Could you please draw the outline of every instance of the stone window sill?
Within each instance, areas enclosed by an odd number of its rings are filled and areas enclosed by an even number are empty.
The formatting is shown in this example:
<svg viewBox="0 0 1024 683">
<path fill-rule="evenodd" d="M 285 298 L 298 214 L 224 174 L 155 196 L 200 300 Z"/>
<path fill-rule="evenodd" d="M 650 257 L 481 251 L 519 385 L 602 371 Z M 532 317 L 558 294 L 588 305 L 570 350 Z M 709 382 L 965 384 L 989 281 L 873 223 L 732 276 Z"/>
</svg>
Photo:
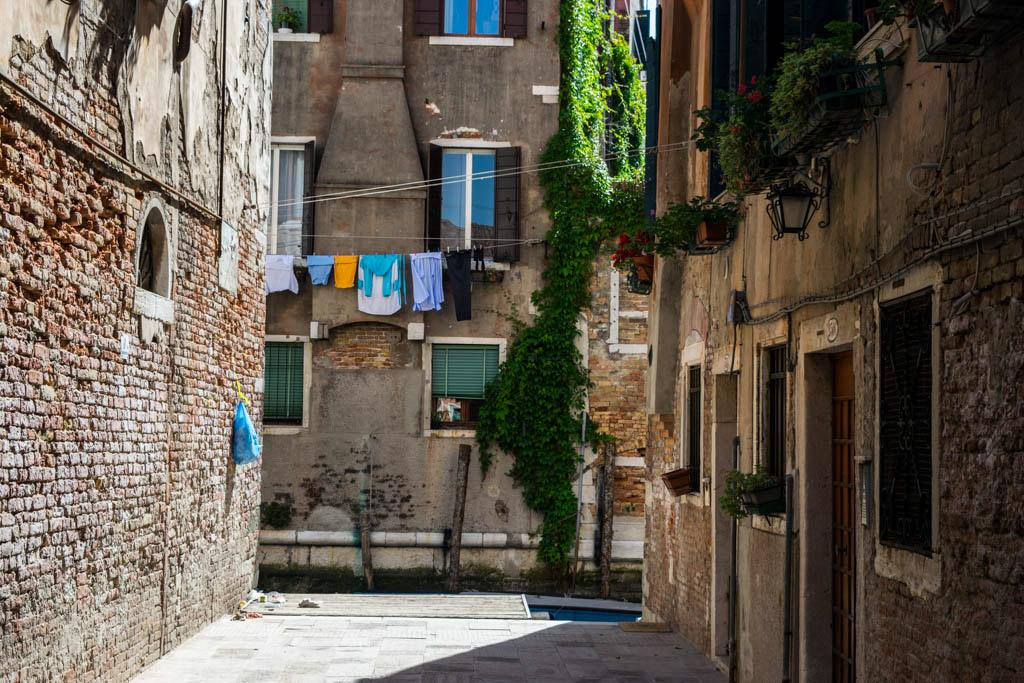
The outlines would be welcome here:
<svg viewBox="0 0 1024 683">
<path fill-rule="evenodd" d="M 444 36 L 430 36 L 429 41 L 429 45 L 448 46 L 467 46 L 490 47 L 514 47 L 514 39 L 505 37 Z"/>
<path fill-rule="evenodd" d="M 301 42 L 316 43 L 320 42 L 321 36 L 317 33 L 287 33 L 273 32 L 273 38 L 274 42 Z"/>
<path fill-rule="evenodd" d="M 271 435 L 296 435 L 302 433 L 304 429 L 304 425 L 293 424 L 264 424 L 264 434 Z"/>
<path fill-rule="evenodd" d="M 476 429 L 431 429 L 424 432 L 424 436 L 430 437 L 447 438 L 475 438 L 476 434 Z"/>
<path fill-rule="evenodd" d="M 145 289 L 136 286 L 133 309 L 133 313 L 168 324 L 174 324 L 174 304 L 172 300 Z"/>
</svg>

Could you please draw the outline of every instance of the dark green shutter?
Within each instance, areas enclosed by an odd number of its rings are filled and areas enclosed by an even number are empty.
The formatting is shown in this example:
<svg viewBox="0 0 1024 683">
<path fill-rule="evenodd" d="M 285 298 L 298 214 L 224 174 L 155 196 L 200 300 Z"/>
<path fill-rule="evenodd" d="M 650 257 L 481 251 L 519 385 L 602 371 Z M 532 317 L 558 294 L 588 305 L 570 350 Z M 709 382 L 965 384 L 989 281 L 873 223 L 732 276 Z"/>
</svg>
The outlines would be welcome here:
<svg viewBox="0 0 1024 683">
<path fill-rule="evenodd" d="M 433 395 L 469 399 L 482 399 L 486 385 L 498 374 L 498 345 L 465 345 L 433 344 L 432 349 L 432 361 L 431 378 Z"/>
<path fill-rule="evenodd" d="M 266 421 L 282 421 L 301 422 L 303 415 L 303 382 L 304 344 L 300 342 L 267 342 L 265 348 L 264 415 Z"/>
</svg>

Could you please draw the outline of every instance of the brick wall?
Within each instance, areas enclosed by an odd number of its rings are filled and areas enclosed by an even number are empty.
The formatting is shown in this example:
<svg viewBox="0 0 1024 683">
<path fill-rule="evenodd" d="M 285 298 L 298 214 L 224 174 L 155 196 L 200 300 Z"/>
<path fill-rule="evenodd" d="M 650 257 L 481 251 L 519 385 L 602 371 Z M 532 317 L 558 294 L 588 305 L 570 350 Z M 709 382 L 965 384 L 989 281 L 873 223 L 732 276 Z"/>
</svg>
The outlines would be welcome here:
<svg viewBox="0 0 1024 683">
<path fill-rule="evenodd" d="M 90 144 L 0 83 L 0 295 L 0 634 L 1 679 L 8 681 L 123 681 L 210 621 L 231 610 L 251 584 L 258 523 L 259 465 L 235 467 L 229 455 L 235 378 L 241 379 L 259 416 L 260 396 L 250 393 L 262 371 L 263 281 L 260 236 L 253 223 L 240 222 L 239 293 L 231 294 L 218 285 L 219 224 L 118 163 L 110 164 Z M 60 67 L 49 50 L 25 50 L 10 63 L 20 82 L 98 138 L 120 149 L 119 109 L 100 65 L 83 81 L 78 67 Z M 174 321 L 160 342 L 140 343 L 138 316 L 133 313 L 137 229 L 144 208 L 154 196 L 162 200 L 175 232 Z M 260 188 L 264 179 L 245 178 Z"/>
<path fill-rule="evenodd" d="M 403 367 L 409 367 L 412 363 L 413 344 L 407 341 L 403 328 L 385 323 L 354 323 L 332 330 L 328 346 L 320 343 L 314 345 L 318 362 L 328 362 L 333 369 L 385 369 Z"/>
</svg>

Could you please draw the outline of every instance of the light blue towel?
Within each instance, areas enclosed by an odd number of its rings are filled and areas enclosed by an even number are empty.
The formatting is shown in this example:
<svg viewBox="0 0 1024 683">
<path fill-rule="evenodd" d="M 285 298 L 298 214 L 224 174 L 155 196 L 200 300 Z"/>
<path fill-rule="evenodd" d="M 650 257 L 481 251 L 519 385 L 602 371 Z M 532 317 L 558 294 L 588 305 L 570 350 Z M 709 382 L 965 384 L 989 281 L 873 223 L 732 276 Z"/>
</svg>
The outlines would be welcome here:
<svg viewBox="0 0 1024 683">
<path fill-rule="evenodd" d="M 363 290 L 366 296 L 373 296 L 373 282 L 374 276 L 380 277 L 382 281 L 380 294 L 385 297 L 390 296 L 394 287 L 400 291 L 400 301 L 404 301 L 404 265 L 402 255 L 396 254 L 360 255 L 359 264 L 359 280 L 358 284 Z M 393 268 L 397 261 L 397 277 L 392 278 Z"/>
<path fill-rule="evenodd" d="M 310 255 L 306 257 L 308 269 L 312 284 L 317 285 L 328 285 L 333 267 L 333 256 Z"/>
<path fill-rule="evenodd" d="M 444 299 L 442 281 L 442 254 L 438 252 L 410 254 L 410 264 L 412 276 L 413 300 L 413 311 L 421 311 L 440 310 Z"/>
</svg>

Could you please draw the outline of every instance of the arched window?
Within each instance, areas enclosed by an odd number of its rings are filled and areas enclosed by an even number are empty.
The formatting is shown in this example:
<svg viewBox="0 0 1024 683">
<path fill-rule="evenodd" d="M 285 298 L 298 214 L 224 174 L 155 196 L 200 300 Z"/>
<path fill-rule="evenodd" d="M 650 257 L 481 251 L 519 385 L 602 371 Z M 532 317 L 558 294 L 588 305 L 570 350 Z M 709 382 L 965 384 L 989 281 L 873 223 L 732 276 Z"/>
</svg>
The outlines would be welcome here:
<svg viewBox="0 0 1024 683">
<path fill-rule="evenodd" d="M 158 203 L 154 202 L 149 205 L 144 222 L 140 227 L 140 236 L 137 243 L 137 287 L 166 298 L 170 298 L 170 271 L 167 223 Z"/>
</svg>

